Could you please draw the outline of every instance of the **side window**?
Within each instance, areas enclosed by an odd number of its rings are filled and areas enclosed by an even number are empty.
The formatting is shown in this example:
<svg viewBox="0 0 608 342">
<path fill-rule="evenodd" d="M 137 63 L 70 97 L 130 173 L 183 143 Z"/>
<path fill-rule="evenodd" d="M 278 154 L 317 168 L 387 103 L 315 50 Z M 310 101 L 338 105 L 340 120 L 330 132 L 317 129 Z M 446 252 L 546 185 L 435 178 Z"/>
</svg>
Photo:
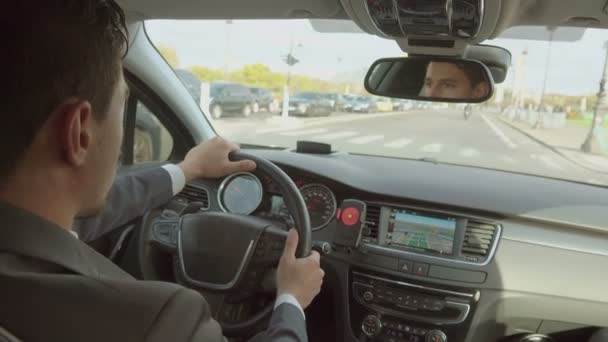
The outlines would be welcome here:
<svg viewBox="0 0 608 342">
<path fill-rule="evenodd" d="M 133 159 L 134 163 L 148 162 L 153 161 L 166 161 L 169 157 L 173 149 L 174 142 L 172 136 L 166 128 L 151 111 L 151 110 L 138 100 L 137 105 L 135 118 L 135 129 L 133 139 Z"/>
</svg>

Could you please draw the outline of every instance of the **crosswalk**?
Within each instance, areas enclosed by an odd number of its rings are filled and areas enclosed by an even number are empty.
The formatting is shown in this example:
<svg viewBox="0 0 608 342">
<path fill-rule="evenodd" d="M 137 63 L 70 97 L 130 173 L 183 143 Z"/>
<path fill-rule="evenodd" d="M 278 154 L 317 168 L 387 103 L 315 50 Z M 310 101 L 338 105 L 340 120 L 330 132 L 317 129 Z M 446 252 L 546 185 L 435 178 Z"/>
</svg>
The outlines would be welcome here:
<svg viewBox="0 0 608 342">
<path fill-rule="evenodd" d="M 402 139 L 398 139 L 391 142 L 385 143 L 383 146 L 387 148 L 398 149 L 403 148 L 407 146 L 413 142 L 413 140 L 412 139 L 404 138 L 400 138 Z"/>
<path fill-rule="evenodd" d="M 555 171 L 561 171 L 568 167 L 562 160 L 548 152 L 528 153 L 523 152 L 523 147 L 518 145 L 505 136 L 504 140 L 510 152 L 500 155 L 478 149 L 474 147 L 455 146 L 439 141 L 429 141 L 419 137 L 390 137 L 380 134 L 369 134 L 351 130 L 330 130 L 326 128 L 306 128 L 304 129 L 294 129 L 275 133 L 281 136 L 311 140 L 339 145 L 352 145 L 354 151 L 357 146 L 372 148 L 383 148 L 389 151 L 407 150 L 411 153 L 419 153 L 428 157 L 441 154 L 442 161 L 448 155 L 464 159 L 491 158 L 500 162 L 514 167 L 519 164 L 533 162 L 545 168 Z M 515 153 L 518 149 L 522 153 Z"/>
</svg>

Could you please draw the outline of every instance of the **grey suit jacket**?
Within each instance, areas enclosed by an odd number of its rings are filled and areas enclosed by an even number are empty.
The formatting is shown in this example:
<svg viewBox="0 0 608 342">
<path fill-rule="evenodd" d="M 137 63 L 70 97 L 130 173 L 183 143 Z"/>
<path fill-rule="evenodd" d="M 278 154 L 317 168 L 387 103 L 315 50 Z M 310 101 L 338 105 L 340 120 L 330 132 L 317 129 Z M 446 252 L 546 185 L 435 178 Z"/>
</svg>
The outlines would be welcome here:
<svg viewBox="0 0 608 342">
<path fill-rule="evenodd" d="M 225 341 L 219 325 L 210 315 L 208 304 L 199 293 L 171 283 L 136 280 L 75 237 L 59 227 L 22 209 L 0 203 L 0 218 L 3 226 L 0 231 L 0 325 L 23 341 Z M 134 215 L 163 202 L 159 199 L 149 198 L 157 194 L 165 195 L 164 201 L 171 197 L 170 178 L 163 169 L 153 169 L 122 177 L 118 180 L 111 192 L 110 201 L 100 216 L 80 222 L 80 233 L 91 239 L 105 232 L 102 223 L 115 227 L 129 221 Z M 268 329 L 255 337 L 253 341 L 307 341 L 304 319 L 296 306 L 283 303 L 274 311 Z M 127 203 L 135 199 L 145 200 L 146 205 Z M 125 208 L 132 212 L 125 215 Z"/>
<path fill-rule="evenodd" d="M 168 172 L 158 166 L 157 168 L 145 169 L 117 176 L 108 194 L 104 208 L 97 216 L 86 218 L 81 218 L 74 221 L 73 230 L 77 232 L 82 241 L 91 241 L 112 230 L 142 215 L 147 211 L 165 204 L 173 197 L 172 183 Z"/>
</svg>

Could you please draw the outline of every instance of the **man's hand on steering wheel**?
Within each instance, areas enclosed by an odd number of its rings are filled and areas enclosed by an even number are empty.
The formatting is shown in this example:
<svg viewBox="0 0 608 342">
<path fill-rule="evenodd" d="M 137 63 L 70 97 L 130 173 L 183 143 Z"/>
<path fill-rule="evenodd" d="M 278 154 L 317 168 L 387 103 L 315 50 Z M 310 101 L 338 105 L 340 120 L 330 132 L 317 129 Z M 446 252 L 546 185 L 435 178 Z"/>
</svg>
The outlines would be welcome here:
<svg viewBox="0 0 608 342">
<path fill-rule="evenodd" d="M 285 247 L 278 266 L 277 275 L 277 296 L 284 294 L 288 294 L 293 295 L 302 307 L 304 309 L 308 306 L 320 291 L 324 276 L 324 272 L 320 267 L 320 256 L 318 252 L 312 251 L 308 257 L 297 259 L 295 255 L 298 243 L 298 234 L 295 229 L 291 229 L 285 243 Z"/>
<path fill-rule="evenodd" d="M 197 178 L 216 178 L 221 177 L 238 172 L 248 172 L 253 171 L 256 167 L 255 162 L 249 160 L 233 161 L 229 160 L 229 153 L 239 151 L 239 146 L 220 137 L 215 137 L 192 148 L 186 155 L 184 161 L 177 165 L 183 170 L 187 182 Z"/>
</svg>

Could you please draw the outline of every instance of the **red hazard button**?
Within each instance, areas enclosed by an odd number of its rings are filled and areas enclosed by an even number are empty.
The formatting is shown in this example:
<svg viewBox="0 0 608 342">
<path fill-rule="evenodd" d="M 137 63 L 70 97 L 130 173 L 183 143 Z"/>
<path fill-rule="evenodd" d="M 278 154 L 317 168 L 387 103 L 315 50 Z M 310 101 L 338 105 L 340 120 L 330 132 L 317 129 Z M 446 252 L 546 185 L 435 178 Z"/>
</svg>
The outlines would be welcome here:
<svg viewBox="0 0 608 342">
<path fill-rule="evenodd" d="M 341 214 L 341 218 L 344 225 L 348 226 L 352 226 L 358 223 L 360 218 L 360 213 L 359 209 L 353 207 L 349 207 L 349 208 L 344 209 Z"/>
</svg>

